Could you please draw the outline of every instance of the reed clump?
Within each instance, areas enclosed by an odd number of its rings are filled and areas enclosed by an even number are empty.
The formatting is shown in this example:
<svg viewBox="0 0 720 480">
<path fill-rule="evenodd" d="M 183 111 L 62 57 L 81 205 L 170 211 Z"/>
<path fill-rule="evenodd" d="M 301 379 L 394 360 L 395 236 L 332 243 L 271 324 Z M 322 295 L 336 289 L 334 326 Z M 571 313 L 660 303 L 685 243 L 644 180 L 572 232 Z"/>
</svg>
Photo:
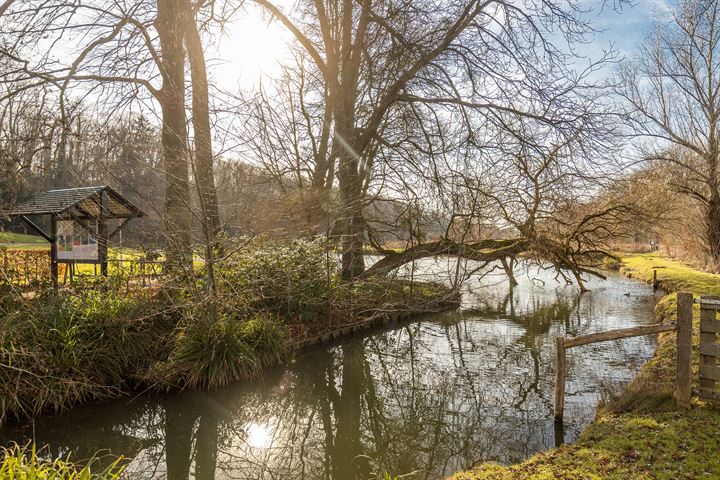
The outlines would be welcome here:
<svg viewBox="0 0 720 480">
<path fill-rule="evenodd" d="M 101 400 L 116 397 L 137 375 L 163 354 L 162 345 L 157 341 L 172 332 L 172 322 L 155 302 L 141 296 L 129 297 L 108 291 L 87 291 L 80 293 L 45 294 L 33 299 L 16 303 L 2 314 L 0 333 L 0 424 L 9 416 L 20 418 L 33 417 L 45 410 L 58 410 L 91 400 Z"/>
<path fill-rule="evenodd" d="M 263 368 L 277 363 L 283 359 L 288 351 L 286 330 L 278 320 L 269 314 L 258 314 L 252 318 L 238 318 L 231 315 L 223 315 L 220 319 L 205 318 L 179 327 L 174 337 L 174 345 L 167 359 L 155 364 L 148 373 L 146 380 L 157 387 L 167 389 L 178 389 L 195 388 L 208 389 L 225 386 L 234 382 L 259 376 Z"/>
</svg>

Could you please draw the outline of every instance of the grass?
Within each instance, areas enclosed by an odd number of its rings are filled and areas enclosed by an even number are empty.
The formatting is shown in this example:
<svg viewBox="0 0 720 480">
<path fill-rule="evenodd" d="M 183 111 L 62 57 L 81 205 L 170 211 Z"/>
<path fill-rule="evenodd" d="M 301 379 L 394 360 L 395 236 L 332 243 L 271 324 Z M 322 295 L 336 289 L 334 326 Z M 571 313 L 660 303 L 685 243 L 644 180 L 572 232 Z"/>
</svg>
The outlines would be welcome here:
<svg viewBox="0 0 720 480">
<path fill-rule="evenodd" d="M 42 237 L 35 235 L 20 234 L 8 232 L 0 232 L 0 247 L 6 247 L 10 250 L 20 249 L 23 250 L 49 250 L 50 246 L 48 242 Z"/>
<path fill-rule="evenodd" d="M 111 461 L 109 465 L 102 467 L 100 459 L 94 458 L 81 464 L 77 464 L 67 459 L 43 460 L 34 449 L 16 447 L 2 449 L 2 463 L 0 463 L 0 480 L 116 480 L 120 479 L 124 468 L 121 457 Z"/>
<path fill-rule="evenodd" d="M 601 409 L 595 421 L 585 430 L 574 444 L 539 453 L 523 463 L 510 466 L 483 464 L 469 471 L 457 473 L 451 480 L 562 479 L 651 479 L 664 480 L 677 479 L 720 478 L 720 434 L 720 406 L 694 399 L 692 409 L 684 411 L 675 408 L 672 394 L 675 380 L 675 333 L 668 333 L 659 335 L 659 344 L 654 356 L 643 368 L 617 399 Z M 625 255 L 621 269 L 625 274 L 646 282 L 652 282 L 653 270 L 658 270 L 658 279 L 662 287 L 668 291 L 688 291 L 698 295 L 720 295 L 720 276 L 698 271 L 678 261 L 655 254 Z M 676 295 L 672 292 L 659 302 L 656 310 L 659 321 L 673 321 L 676 316 Z M 699 311 L 696 306 L 694 313 L 694 344 L 698 339 Z M 697 348 L 694 349 L 693 369 L 697 372 Z"/>
<path fill-rule="evenodd" d="M 697 294 L 712 295 L 720 295 L 720 275 L 699 271 L 681 262 L 666 257 L 657 253 L 649 254 L 633 255 L 624 257 L 621 270 L 625 275 L 650 283 L 653 277 L 653 270 L 657 271 L 658 282 L 663 289 L 672 292 L 682 290 Z"/>
<path fill-rule="evenodd" d="M 167 354 L 163 339 L 172 332 L 174 324 L 164 313 L 159 303 L 139 296 L 126 297 L 119 291 L 85 291 L 80 294 L 63 293 L 57 294 L 47 293 L 31 300 L 20 298 L 2 305 L 5 312 L 0 319 L 2 327 L 0 331 L 0 425 L 8 416 L 23 420 L 49 410 L 56 411 L 89 401 L 113 398 L 121 394 L 127 386 L 156 360 Z"/>
<path fill-rule="evenodd" d="M 21 234 L 8 232 L 0 232 L 0 245 L 7 244 L 40 244 L 48 246 L 48 242 L 40 236 L 36 235 Z"/>
<path fill-rule="evenodd" d="M 167 359 L 154 365 L 148 374 L 149 381 L 162 388 L 195 388 L 210 389 L 224 386 L 242 380 L 254 378 L 260 375 L 264 367 L 275 364 L 284 359 L 287 352 L 287 340 L 285 327 L 273 317 L 257 315 L 252 319 L 224 317 L 219 320 L 201 319 L 179 329 L 173 350 Z"/>
</svg>

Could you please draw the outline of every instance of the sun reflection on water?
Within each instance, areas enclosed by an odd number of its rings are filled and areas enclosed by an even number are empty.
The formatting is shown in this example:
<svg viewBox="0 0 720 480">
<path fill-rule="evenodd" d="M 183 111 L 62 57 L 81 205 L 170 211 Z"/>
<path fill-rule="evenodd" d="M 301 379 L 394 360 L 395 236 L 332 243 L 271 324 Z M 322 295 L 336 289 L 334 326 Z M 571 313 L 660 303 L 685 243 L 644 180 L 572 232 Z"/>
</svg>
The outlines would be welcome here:
<svg viewBox="0 0 720 480">
<path fill-rule="evenodd" d="M 263 424 L 254 422 L 250 422 L 244 429 L 247 435 L 246 443 L 253 448 L 264 449 L 269 448 L 272 444 L 272 428 L 267 424 Z"/>
</svg>

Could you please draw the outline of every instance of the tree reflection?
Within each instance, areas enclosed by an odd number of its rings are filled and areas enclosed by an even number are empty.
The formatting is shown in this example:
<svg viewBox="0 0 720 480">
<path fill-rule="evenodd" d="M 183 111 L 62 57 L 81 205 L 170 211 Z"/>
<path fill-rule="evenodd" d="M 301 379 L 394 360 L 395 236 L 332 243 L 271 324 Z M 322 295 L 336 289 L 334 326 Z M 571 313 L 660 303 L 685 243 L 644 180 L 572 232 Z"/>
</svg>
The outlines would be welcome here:
<svg viewBox="0 0 720 480">
<path fill-rule="evenodd" d="M 165 445 L 165 451 L 167 470 L 167 480 L 189 480 L 192 449 L 192 440 L 194 427 L 197 415 L 195 409 L 179 402 L 177 398 L 171 397 L 162 402 L 165 413 L 164 431 Z"/>
</svg>

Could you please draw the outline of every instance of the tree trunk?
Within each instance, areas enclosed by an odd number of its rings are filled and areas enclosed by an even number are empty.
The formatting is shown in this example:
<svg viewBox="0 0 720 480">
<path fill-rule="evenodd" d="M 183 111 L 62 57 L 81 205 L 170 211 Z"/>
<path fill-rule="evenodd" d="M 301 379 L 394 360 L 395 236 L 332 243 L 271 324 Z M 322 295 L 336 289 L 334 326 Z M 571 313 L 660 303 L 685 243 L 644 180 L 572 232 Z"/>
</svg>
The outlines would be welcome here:
<svg viewBox="0 0 720 480">
<path fill-rule="evenodd" d="M 706 220 L 708 250 L 714 264 L 714 268 L 716 269 L 720 268 L 720 194 L 717 188 L 710 187 L 714 190 L 712 191 L 708 204 L 707 203 Z"/>
<path fill-rule="evenodd" d="M 514 274 L 514 267 L 515 261 L 513 257 L 510 257 L 509 260 L 503 256 L 500 261 L 506 275 L 509 281 L 509 285 L 511 289 L 519 284 Z"/>
<path fill-rule="evenodd" d="M 364 222 L 362 212 L 361 180 L 359 176 L 357 162 L 350 151 L 351 142 L 341 142 L 345 144 L 340 148 L 344 150 L 340 156 L 339 171 L 338 175 L 341 204 L 341 221 L 343 226 L 341 245 L 342 268 L 341 275 L 344 280 L 351 281 L 364 272 L 365 268 L 363 253 L 364 241 Z"/>
<path fill-rule="evenodd" d="M 191 219 L 189 205 L 188 143 L 184 96 L 184 52 L 183 39 L 186 26 L 181 0 L 158 0 L 156 26 L 160 42 L 162 55 L 163 85 L 158 97 L 162 112 L 162 142 L 165 178 L 165 223 L 167 247 L 166 259 L 169 270 L 177 272 L 182 270 L 189 271 L 192 267 L 192 260 L 190 244 L 190 235 Z"/>
<path fill-rule="evenodd" d="M 194 164 L 194 172 L 202 215 L 202 225 L 205 242 L 207 281 L 209 293 L 214 295 L 216 286 L 214 269 L 215 257 L 219 247 L 217 243 L 217 236 L 220 232 L 220 221 L 213 167 L 212 140 L 210 127 L 208 82 L 205 58 L 199 33 L 196 22 L 192 15 L 192 7 L 189 1 L 184 3 L 188 13 L 188 21 L 185 38 L 191 71 L 192 101 L 192 121 L 195 147 Z"/>
<path fill-rule="evenodd" d="M 194 136 L 195 152 L 195 172 L 201 206 L 203 214 L 203 225 L 208 242 L 213 244 L 216 236 L 220 230 L 220 222 L 213 167 L 212 142 L 209 115 L 209 96 L 206 63 L 200 37 L 195 20 L 190 17 L 186 32 L 186 43 L 191 73 L 192 95 L 192 121 Z"/>
</svg>

